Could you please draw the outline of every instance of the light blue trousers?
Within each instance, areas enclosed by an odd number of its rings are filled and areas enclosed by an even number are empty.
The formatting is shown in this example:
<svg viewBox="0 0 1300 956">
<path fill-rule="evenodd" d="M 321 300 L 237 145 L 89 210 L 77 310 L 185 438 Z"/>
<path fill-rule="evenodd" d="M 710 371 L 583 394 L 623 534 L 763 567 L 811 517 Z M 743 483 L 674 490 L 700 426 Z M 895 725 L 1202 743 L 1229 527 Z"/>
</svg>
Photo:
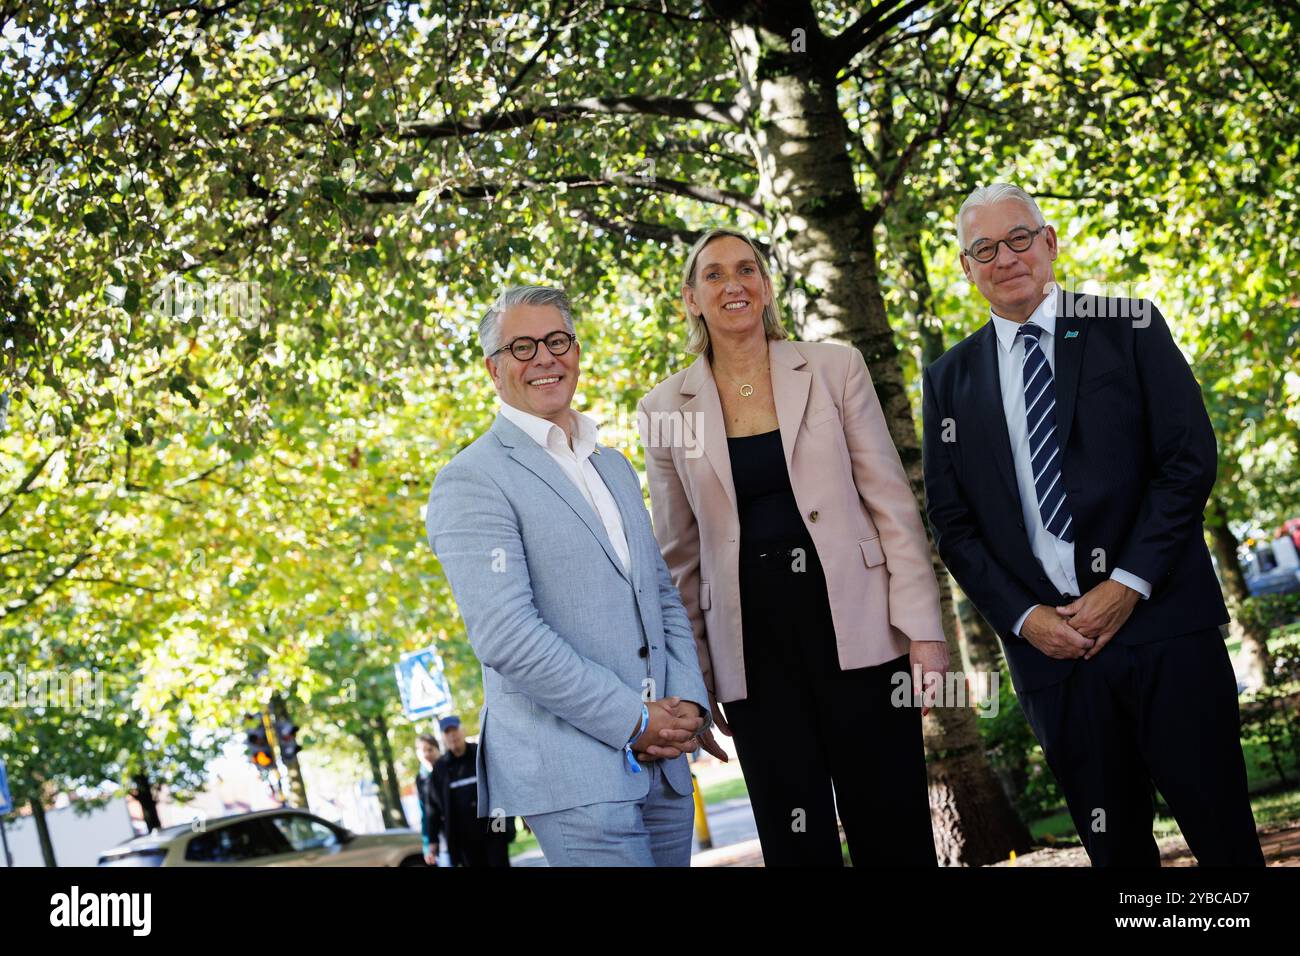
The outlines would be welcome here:
<svg viewBox="0 0 1300 956">
<path fill-rule="evenodd" d="M 636 800 L 599 803 L 525 817 L 551 867 L 599 866 L 604 867 L 684 867 L 690 865 L 694 811 L 694 797 L 678 795 L 664 777 L 659 762 L 643 766 L 643 772 L 650 774 L 647 797 Z"/>
</svg>

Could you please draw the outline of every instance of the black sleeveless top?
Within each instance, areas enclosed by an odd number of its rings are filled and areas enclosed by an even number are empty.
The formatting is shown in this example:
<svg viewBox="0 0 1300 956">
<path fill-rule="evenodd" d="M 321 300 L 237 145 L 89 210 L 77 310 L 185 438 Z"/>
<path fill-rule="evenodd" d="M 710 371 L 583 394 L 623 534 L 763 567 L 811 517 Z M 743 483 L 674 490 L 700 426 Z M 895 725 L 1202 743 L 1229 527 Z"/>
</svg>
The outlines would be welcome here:
<svg viewBox="0 0 1300 956">
<path fill-rule="evenodd" d="M 790 546 L 810 539 L 791 486 L 779 429 L 752 436 L 727 438 L 739 514 L 742 549 L 749 552 L 769 544 Z"/>
</svg>

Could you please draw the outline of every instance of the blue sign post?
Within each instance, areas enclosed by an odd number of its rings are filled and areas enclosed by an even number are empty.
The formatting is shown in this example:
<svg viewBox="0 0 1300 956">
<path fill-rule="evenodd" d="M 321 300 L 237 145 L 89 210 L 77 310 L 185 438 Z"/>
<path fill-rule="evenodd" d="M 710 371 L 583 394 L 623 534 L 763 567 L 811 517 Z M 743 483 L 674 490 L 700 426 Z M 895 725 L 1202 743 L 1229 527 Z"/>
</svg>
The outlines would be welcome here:
<svg viewBox="0 0 1300 956">
<path fill-rule="evenodd" d="M 452 697 L 440 657 L 433 646 L 420 651 L 403 654 L 396 668 L 396 676 L 405 714 L 409 718 L 413 718 L 450 713 L 453 709 Z"/>
<path fill-rule="evenodd" d="M 0 842 L 3 846 L 6 868 L 13 868 L 13 862 L 7 841 L 3 816 L 13 810 L 13 804 L 7 781 L 7 771 L 4 762 L 0 759 Z"/>
</svg>

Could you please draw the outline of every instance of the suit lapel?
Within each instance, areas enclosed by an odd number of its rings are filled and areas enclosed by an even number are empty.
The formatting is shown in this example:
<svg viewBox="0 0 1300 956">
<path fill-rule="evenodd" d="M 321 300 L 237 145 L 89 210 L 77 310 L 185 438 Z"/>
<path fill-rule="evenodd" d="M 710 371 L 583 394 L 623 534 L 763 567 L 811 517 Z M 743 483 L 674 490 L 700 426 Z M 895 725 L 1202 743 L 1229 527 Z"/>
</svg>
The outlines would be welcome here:
<svg viewBox="0 0 1300 956">
<path fill-rule="evenodd" d="M 561 497 L 584 523 L 603 548 L 619 572 L 629 577 L 612 545 L 598 516 L 579 490 L 547 452 L 524 432 L 503 416 L 498 415 L 492 429 L 504 446 L 509 447 L 511 458 L 533 473 Z M 618 498 L 609 480 L 605 479 L 616 502 Z M 596 470 L 605 477 L 604 473 L 598 465 Z M 627 528 L 626 516 L 623 524 Z"/>
<path fill-rule="evenodd" d="M 633 586 L 633 593 L 646 634 L 655 633 L 656 625 L 651 611 L 658 599 L 657 571 L 653 559 L 657 554 L 657 543 L 642 530 L 646 528 L 645 505 L 639 480 L 628 481 L 628 474 L 616 457 L 622 457 L 619 452 L 598 446 L 591 459 L 594 466 L 609 490 L 619 510 L 628 547 L 630 570 L 623 574 Z M 644 600 L 638 578 L 645 585 L 645 594 L 654 596 L 649 600 Z M 623 573 L 621 562 L 615 560 L 616 567 Z M 647 546 L 656 550 L 652 552 L 646 551 Z"/>
<path fill-rule="evenodd" d="M 774 399 L 788 472 L 792 472 L 792 462 L 795 443 L 804 417 L 812 379 L 811 373 L 801 370 L 806 361 L 792 342 L 769 342 L 770 372 Z"/>
<path fill-rule="evenodd" d="M 700 356 L 692 365 L 683 380 L 680 390 L 682 394 L 693 396 L 682 404 L 683 427 L 697 432 L 694 437 L 721 484 L 734 509 L 738 509 L 721 404 L 707 356 Z"/>
<path fill-rule="evenodd" d="M 1055 328 L 1056 336 L 1054 345 L 1057 428 L 1060 447 L 1063 453 L 1070 435 L 1088 323 L 1077 315 L 1077 295 L 1062 291 L 1059 298 Z"/>
<path fill-rule="evenodd" d="M 626 482 L 626 474 L 619 474 L 624 471 L 614 459 L 618 452 L 603 448 L 598 445 L 591 458 L 593 465 L 611 494 L 619 511 L 628 548 L 631 571 L 625 571 L 611 545 L 607 549 L 620 572 L 631 581 L 639 565 L 635 558 L 635 531 L 640 528 L 638 511 L 645 506 L 639 494 L 639 484 L 635 501 L 631 499 L 632 489 Z M 607 536 L 603 536 L 602 544 L 607 541 Z"/>
<path fill-rule="evenodd" d="M 1001 390 L 998 356 L 999 343 L 993 323 L 991 318 L 979 333 L 983 337 L 976 355 L 980 366 L 972 377 L 976 393 L 975 404 L 990 442 L 990 452 L 1004 483 L 1018 502 L 1019 496 Z M 962 438 L 958 430 L 958 442 Z"/>
</svg>

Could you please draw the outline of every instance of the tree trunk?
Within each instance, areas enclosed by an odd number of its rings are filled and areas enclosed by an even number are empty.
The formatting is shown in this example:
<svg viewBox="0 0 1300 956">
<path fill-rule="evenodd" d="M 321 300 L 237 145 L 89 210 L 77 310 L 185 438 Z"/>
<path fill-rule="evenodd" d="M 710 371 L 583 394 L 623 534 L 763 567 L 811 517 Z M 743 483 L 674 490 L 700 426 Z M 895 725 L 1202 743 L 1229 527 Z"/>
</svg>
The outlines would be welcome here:
<svg viewBox="0 0 1300 956">
<path fill-rule="evenodd" d="M 1000 644 L 996 634 L 971 601 L 962 594 L 956 602 L 957 611 L 971 667 L 974 673 L 986 675 L 999 674 L 1002 655 Z M 991 678 L 982 682 L 979 687 L 989 689 L 993 694 Z"/>
<path fill-rule="evenodd" d="M 912 318 L 921 343 L 919 366 L 922 370 L 941 356 L 945 350 L 942 324 L 934 310 L 934 299 L 923 242 L 924 211 L 913 194 L 907 193 L 890 205 L 887 212 L 891 239 L 897 247 L 913 295 Z M 971 673 L 982 676 L 973 683 L 968 680 L 969 688 L 980 705 L 997 692 L 991 676 L 999 673 L 1001 651 L 996 634 L 949 576 L 948 583 L 953 590 L 956 612 Z M 940 576 L 948 575 L 946 569 L 941 569 Z"/>
<path fill-rule="evenodd" d="M 921 344 L 919 367 L 922 371 L 940 357 L 945 351 L 943 324 L 935 312 L 933 291 L 929 278 L 927 261 L 922 242 L 923 212 L 914 195 L 908 192 L 889 207 L 888 220 L 891 238 L 896 243 L 914 298 L 914 322 Z"/>
<path fill-rule="evenodd" d="M 1245 610 L 1244 603 L 1250 596 L 1237 557 L 1239 543 L 1228 526 L 1226 509 L 1217 497 L 1212 495 L 1207 508 L 1208 523 L 1207 527 L 1214 549 L 1226 600 L 1231 614 L 1230 630 L 1233 635 L 1240 638 L 1245 668 L 1245 679 L 1254 687 L 1267 686 L 1272 682 L 1272 663 L 1267 641 L 1269 636 L 1266 628 L 1259 628 Z"/>
<path fill-rule="evenodd" d="M 140 806 L 144 823 L 150 832 L 158 830 L 162 827 L 154 794 L 152 784 L 147 773 L 142 771 L 133 777 L 134 788 L 132 795 Z"/>
<path fill-rule="evenodd" d="M 408 826 L 402 806 L 399 783 L 389 740 L 386 722 L 381 714 L 374 718 L 377 737 L 379 742 L 382 765 L 386 772 L 385 785 L 388 795 L 388 805 L 387 825 L 391 828 L 404 828 Z"/>
<path fill-rule="evenodd" d="M 47 867 L 58 867 L 42 802 L 38 796 L 30 799 L 29 804 L 36 829 L 43 859 Z"/>
<path fill-rule="evenodd" d="M 713 4 L 725 15 L 749 21 L 734 24 L 731 35 L 746 104 L 752 115 L 754 148 L 760 174 L 760 198 L 773 224 L 773 244 L 783 273 L 794 277 L 807 307 L 794 317 L 800 338 L 835 341 L 858 348 L 864 355 L 890 431 L 918 502 L 924 502 L 920 447 L 898 353 L 880 289 L 874 235 L 876 220 L 865 208 L 848 155 L 848 128 L 838 107 L 835 78 L 822 74 L 818 56 L 792 50 L 790 7 L 754 3 L 737 13 L 737 4 Z M 932 813 L 940 859 L 946 865 L 980 865 L 1007 858 L 1012 850 L 1023 852 L 1029 845 L 1028 833 L 1005 796 L 987 760 L 969 707 L 933 709 L 925 724 L 930 769 Z M 931 544 L 932 558 L 941 583 L 942 609 L 950 652 L 957 661 L 956 627 L 947 575 Z M 807 4 L 798 4 L 810 50 L 818 27 Z"/>
<path fill-rule="evenodd" d="M 365 751 L 372 776 L 376 786 L 377 796 L 380 802 L 381 814 L 386 827 L 393 817 L 393 811 L 389 801 L 389 793 L 385 782 L 378 751 L 376 747 L 376 737 L 372 722 L 364 722 L 356 735 L 361 742 Z"/>
<path fill-rule="evenodd" d="M 288 778 L 292 805 L 308 810 L 309 804 L 305 784 L 296 755 L 292 758 L 285 758 L 283 746 L 279 739 L 277 729 L 276 751 L 285 767 Z M 279 693 L 271 694 L 270 704 L 273 730 L 279 727 L 281 722 L 291 720 L 286 704 Z"/>
<path fill-rule="evenodd" d="M 971 706 L 951 706 L 933 708 L 923 722 L 928 761 L 932 823 L 940 866 L 981 866 L 1007 859 L 1013 851 L 1021 855 L 1031 850 L 1031 837 L 989 763 L 976 723 L 976 712 Z M 943 625 L 951 660 L 961 661 L 957 637 L 957 622 L 946 570 L 940 564 L 936 569 L 940 587 Z"/>
</svg>

